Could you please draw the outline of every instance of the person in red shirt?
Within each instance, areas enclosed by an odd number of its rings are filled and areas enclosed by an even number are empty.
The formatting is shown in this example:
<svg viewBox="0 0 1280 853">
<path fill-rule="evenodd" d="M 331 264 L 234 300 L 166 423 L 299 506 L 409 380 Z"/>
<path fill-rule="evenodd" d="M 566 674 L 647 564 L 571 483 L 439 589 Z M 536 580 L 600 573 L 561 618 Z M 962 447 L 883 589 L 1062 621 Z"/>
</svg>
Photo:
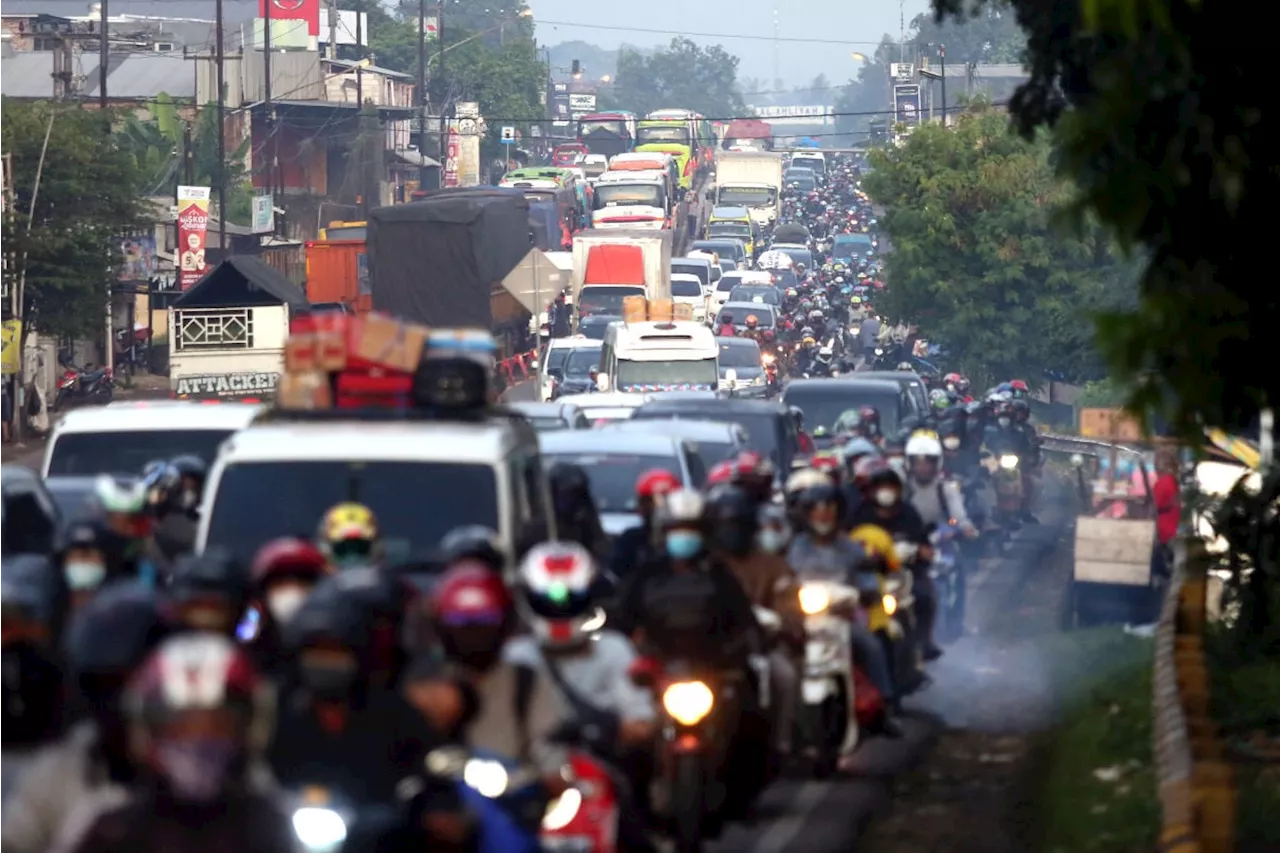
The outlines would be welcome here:
<svg viewBox="0 0 1280 853">
<path fill-rule="evenodd" d="M 1156 479 L 1151 488 L 1153 502 L 1156 512 L 1157 541 L 1153 550 L 1151 569 L 1153 577 L 1169 578 L 1172 568 L 1171 543 L 1176 536 L 1181 516 L 1181 505 L 1177 475 L 1178 468 L 1176 451 L 1171 448 L 1160 448 L 1156 453 L 1155 461 Z"/>
</svg>

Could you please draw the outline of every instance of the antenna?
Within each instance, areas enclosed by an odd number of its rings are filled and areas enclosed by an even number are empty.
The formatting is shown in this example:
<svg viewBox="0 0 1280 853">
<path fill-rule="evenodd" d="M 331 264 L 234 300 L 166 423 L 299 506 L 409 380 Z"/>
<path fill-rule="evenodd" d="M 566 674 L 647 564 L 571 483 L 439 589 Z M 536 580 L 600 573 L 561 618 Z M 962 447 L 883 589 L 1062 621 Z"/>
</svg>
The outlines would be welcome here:
<svg viewBox="0 0 1280 853">
<path fill-rule="evenodd" d="M 906 44 L 905 11 L 905 0 L 900 0 L 900 62 L 905 63 L 906 55 Z"/>
</svg>

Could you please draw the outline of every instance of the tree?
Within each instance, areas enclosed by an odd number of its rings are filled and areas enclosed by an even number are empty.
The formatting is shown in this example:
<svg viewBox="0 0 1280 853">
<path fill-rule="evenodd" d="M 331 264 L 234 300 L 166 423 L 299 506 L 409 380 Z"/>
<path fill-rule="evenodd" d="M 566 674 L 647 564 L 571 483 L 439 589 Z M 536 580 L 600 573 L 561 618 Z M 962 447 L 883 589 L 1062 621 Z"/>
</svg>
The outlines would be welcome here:
<svg viewBox="0 0 1280 853">
<path fill-rule="evenodd" d="M 947 62 L 968 63 L 998 63 L 1021 64 L 1025 56 L 1027 40 L 1019 26 L 1011 8 L 1001 1 L 979 8 L 969 17 L 962 19 L 949 19 L 939 22 L 934 16 L 923 14 L 913 19 L 910 25 L 914 33 L 913 41 L 921 49 L 922 55 L 936 56 L 936 45 L 946 45 Z"/>
<path fill-rule="evenodd" d="M 1019 25 L 1027 32 L 1030 78 L 1009 105 L 1024 135 L 1047 125 L 1058 129 L 1062 170 L 1078 186 L 1076 212 L 1095 215 L 1123 244 L 1148 248 L 1137 311 L 1106 318 L 1100 330 L 1104 347 L 1120 378 L 1133 383 L 1132 405 L 1137 411 L 1158 410 L 1186 434 L 1196 434 L 1198 424 L 1244 427 L 1256 422 L 1257 410 L 1280 402 L 1270 339 L 1280 321 L 1280 305 L 1268 286 L 1257 281 L 1272 267 L 1270 213 L 1280 185 L 1267 115 L 1274 89 L 1269 57 L 1272 47 L 1265 28 L 1242 25 L 1237 4 L 1123 0 L 1070 0 L 1058 3 L 1011 0 Z M 961 16 L 969 4 L 956 0 L 933 0 L 939 15 Z"/>
<path fill-rule="evenodd" d="M 614 86 L 616 99 L 641 115 L 665 107 L 689 108 L 713 119 L 729 118 L 745 115 L 745 104 L 737 84 L 737 71 L 740 60 L 717 46 L 703 48 L 686 38 L 673 38 L 669 45 L 647 57 L 631 49 L 625 49 L 620 52 Z"/>
<path fill-rule="evenodd" d="M 1104 234 L 1096 227 L 1085 229 L 1081 238 L 1061 234 L 1051 223 L 1057 205 L 1067 198 L 1070 189 L 1054 178 L 1047 141 L 1028 141 L 1010 133 L 1005 115 L 978 103 L 950 131 L 935 123 L 916 127 L 903 147 L 871 152 L 873 170 L 863 181 L 873 200 L 887 209 L 883 224 L 894 250 L 888 257 L 888 288 L 878 304 L 893 318 L 916 321 L 926 338 L 941 345 L 949 361 L 982 385 L 1018 377 L 1033 383 L 1043 380 L 1046 369 L 1076 379 L 1097 373 L 1090 321 L 1091 311 L 1120 308 L 1133 299 L 1132 268 L 1116 259 Z"/>
<path fill-rule="evenodd" d="M 24 325 L 52 335 L 95 336 L 101 332 L 109 290 L 121 262 L 121 236 L 142 224 L 141 192 L 145 178 L 130 150 L 103 132 L 103 114 L 66 102 L 30 102 L 2 99 L 4 120 L 1 130 L 4 151 L 11 155 L 14 183 L 14 216 L 3 218 L 3 242 L 21 270 L 25 266 Z M 34 186 L 47 131 L 49 140 L 38 190 Z M 27 228 L 33 193 L 36 201 L 29 234 Z"/>
</svg>

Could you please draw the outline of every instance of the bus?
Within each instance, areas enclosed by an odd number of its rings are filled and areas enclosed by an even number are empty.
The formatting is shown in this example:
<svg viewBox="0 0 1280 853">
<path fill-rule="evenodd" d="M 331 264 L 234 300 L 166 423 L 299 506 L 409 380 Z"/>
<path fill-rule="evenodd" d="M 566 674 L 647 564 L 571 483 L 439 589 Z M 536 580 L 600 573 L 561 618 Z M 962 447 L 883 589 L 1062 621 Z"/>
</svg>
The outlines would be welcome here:
<svg viewBox="0 0 1280 853">
<path fill-rule="evenodd" d="M 578 120 L 577 131 L 577 141 L 586 146 L 589 153 L 600 154 L 610 157 L 634 150 L 636 142 L 637 118 L 635 113 L 624 111 L 615 111 L 584 115 Z"/>
<path fill-rule="evenodd" d="M 713 125 L 704 116 L 691 110 L 678 108 L 656 110 L 646 115 L 646 120 L 679 120 L 688 123 L 690 143 L 697 158 L 697 170 L 703 173 L 711 171 L 714 164 L 714 152 L 717 145 L 717 139 Z"/>
<path fill-rule="evenodd" d="M 626 393 L 640 393 L 670 390 L 717 390 L 720 376 L 718 362 L 720 349 L 713 333 L 706 325 L 694 321 L 642 322 L 615 322 L 607 328 L 600 356 L 600 376 L 606 379 L 604 390 Z"/>
</svg>

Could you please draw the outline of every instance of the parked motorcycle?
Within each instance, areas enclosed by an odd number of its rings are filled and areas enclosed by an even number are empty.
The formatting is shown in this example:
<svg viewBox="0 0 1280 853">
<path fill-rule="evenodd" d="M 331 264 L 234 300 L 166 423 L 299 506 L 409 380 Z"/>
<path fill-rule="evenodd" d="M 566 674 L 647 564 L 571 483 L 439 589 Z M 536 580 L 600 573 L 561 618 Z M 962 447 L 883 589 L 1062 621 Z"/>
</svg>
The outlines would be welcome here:
<svg viewBox="0 0 1280 853">
<path fill-rule="evenodd" d="M 112 368 L 103 368 L 99 370 L 91 370 L 87 365 L 82 371 L 68 366 L 60 379 L 51 410 L 58 411 L 64 404 L 79 401 L 86 403 L 108 404 L 113 399 L 115 384 Z"/>
</svg>

